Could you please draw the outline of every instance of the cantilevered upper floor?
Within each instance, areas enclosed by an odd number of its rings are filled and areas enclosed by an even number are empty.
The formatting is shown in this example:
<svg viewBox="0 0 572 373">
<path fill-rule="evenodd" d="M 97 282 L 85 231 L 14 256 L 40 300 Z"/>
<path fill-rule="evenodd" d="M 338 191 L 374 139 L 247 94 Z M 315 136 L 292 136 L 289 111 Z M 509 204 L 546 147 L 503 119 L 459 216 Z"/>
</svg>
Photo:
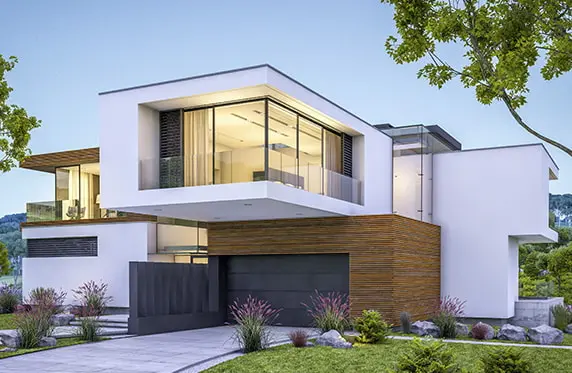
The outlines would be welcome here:
<svg viewBox="0 0 572 373">
<path fill-rule="evenodd" d="M 356 116 L 270 66 L 263 65 L 254 67 L 100 93 L 102 204 L 107 207 L 124 211 L 206 221 L 354 215 L 392 213 L 392 207 L 392 139 Z"/>
</svg>

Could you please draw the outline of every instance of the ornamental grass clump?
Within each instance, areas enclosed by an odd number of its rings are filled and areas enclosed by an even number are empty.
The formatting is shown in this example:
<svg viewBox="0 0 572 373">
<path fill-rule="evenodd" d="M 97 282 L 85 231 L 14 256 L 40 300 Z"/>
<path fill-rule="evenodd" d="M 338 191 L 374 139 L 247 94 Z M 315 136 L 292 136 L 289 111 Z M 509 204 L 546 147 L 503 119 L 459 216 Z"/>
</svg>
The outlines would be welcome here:
<svg viewBox="0 0 572 373">
<path fill-rule="evenodd" d="M 302 329 L 298 329 L 292 331 L 288 333 L 289 338 L 294 346 L 298 348 L 302 347 L 306 347 L 307 345 L 309 335 L 308 332 Z"/>
<path fill-rule="evenodd" d="M 440 300 L 439 309 L 434 316 L 432 321 L 440 328 L 440 337 L 447 338 L 454 338 L 457 336 L 456 327 L 457 320 L 464 315 L 464 308 L 467 301 L 462 301 L 458 298 L 454 298 L 447 296 Z"/>
<path fill-rule="evenodd" d="M 331 292 L 326 294 L 322 294 L 315 290 L 315 296 L 311 296 L 311 304 L 309 305 L 303 303 L 307 310 L 313 321 L 313 325 L 322 332 L 326 332 L 332 330 L 336 330 L 341 334 L 350 327 L 350 306 L 348 298 L 346 294 L 335 292 Z"/>
<path fill-rule="evenodd" d="M 58 292 L 52 288 L 46 288 L 40 287 L 31 290 L 28 297 L 25 301 L 26 305 L 19 307 L 15 319 L 16 325 L 21 338 L 21 347 L 27 349 L 38 347 L 42 338 L 51 335 L 53 331 L 52 316 L 63 309 L 63 303 L 66 296 L 66 292 Z"/>
<path fill-rule="evenodd" d="M 356 318 L 354 324 L 356 329 L 360 334 L 356 339 L 357 342 L 371 344 L 384 343 L 389 335 L 391 330 L 392 325 L 387 324 L 382 318 L 380 313 L 374 310 L 363 310 L 361 317 Z"/>
<path fill-rule="evenodd" d="M 249 295 L 244 303 L 239 303 L 238 298 L 229 307 L 231 316 L 237 324 L 235 331 L 235 337 L 243 351 L 247 353 L 261 350 L 267 347 L 271 342 L 271 334 L 268 326 L 272 324 L 279 314 L 280 310 L 272 308 L 271 304 L 266 301 L 255 298 Z"/>
<path fill-rule="evenodd" d="M 551 311 L 554 318 L 554 324 L 557 329 L 564 331 L 569 324 L 572 324 L 572 306 L 557 305 L 552 307 Z"/>
<path fill-rule="evenodd" d="M 80 324 L 76 330 L 76 337 L 82 340 L 90 342 L 94 342 L 100 340 L 100 329 L 97 317 L 89 316 L 80 319 Z"/>
<path fill-rule="evenodd" d="M 484 373 L 530 373 L 534 372 L 530 359 L 525 355 L 523 350 L 521 349 L 503 347 L 491 350 L 481 358 Z"/>
<path fill-rule="evenodd" d="M 52 288 L 47 288 L 39 287 L 31 290 L 29 295 L 25 302 L 30 305 L 34 309 L 38 309 L 46 312 L 52 314 L 49 316 L 59 313 L 63 311 L 63 304 L 65 300 L 67 293 L 63 291 L 59 292 Z"/>
<path fill-rule="evenodd" d="M 77 307 L 75 312 L 80 316 L 86 317 L 91 316 L 99 316 L 103 315 L 109 303 L 113 298 L 107 295 L 108 288 L 108 284 L 102 282 L 98 283 L 92 280 L 85 283 L 73 290 L 74 296 L 79 303 L 79 307 Z"/>
<path fill-rule="evenodd" d="M 415 338 L 408 349 L 399 356 L 397 366 L 393 373 L 462 373 L 463 371 L 455 360 L 455 356 L 449 347 L 441 341 L 428 341 Z"/>
<path fill-rule="evenodd" d="M 402 332 L 406 334 L 410 334 L 411 332 L 411 317 L 410 313 L 406 312 L 402 312 L 400 315 L 400 320 L 402 331 Z"/>
<path fill-rule="evenodd" d="M 20 304 L 21 296 L 21 289 L 16 286 L 12 285 L 8 285 L 0 284 L 0 314 L 5 313 L 13 313 L 16 309 L 16 307 Z"/>
</svg>

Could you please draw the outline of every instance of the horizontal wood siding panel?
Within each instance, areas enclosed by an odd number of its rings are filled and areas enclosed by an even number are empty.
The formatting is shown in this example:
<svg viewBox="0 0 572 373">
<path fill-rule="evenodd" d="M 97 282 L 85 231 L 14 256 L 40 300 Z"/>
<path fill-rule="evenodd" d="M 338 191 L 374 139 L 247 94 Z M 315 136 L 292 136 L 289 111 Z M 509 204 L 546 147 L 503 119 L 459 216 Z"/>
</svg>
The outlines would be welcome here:
<svg viewBox="0 0 572 373">
<path fill-rule="evenodd" d="M 209 223 L 209 255 L 219 256 L 242 255 L 350 253 L 350 295 L 352 316 L 357 316 L 364 309 L 377 309 L 391 322 L 397 325 L 400 312 L 407 311 L 416 317 L 430 314 L 439 298 L 440 288 L 440 227 L 395 215 L 370 215 L 364 216 L 340 217 Z"/>
<path fill-rule="evenodd" d="M 55 168 L 58 167 L 71 166 L 80 164 L 99 163 L 99 148 L 90 148 L 75 150 L 51 153 L 32 155 L 26 158 L 20 165 L 20 167 L 30 169 L 48 172 L 55 172 Z"/>
</svg>

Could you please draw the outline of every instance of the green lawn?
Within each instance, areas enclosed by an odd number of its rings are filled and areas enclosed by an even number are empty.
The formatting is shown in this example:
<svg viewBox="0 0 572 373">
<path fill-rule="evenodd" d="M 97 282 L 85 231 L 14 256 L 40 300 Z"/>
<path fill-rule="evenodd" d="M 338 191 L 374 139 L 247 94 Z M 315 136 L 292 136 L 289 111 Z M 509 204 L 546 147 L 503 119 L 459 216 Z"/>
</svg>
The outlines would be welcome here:
<svg viewBox="0 0 572 373">
<path fill-rule="evenodd" d="M 0 314 L 0 330 L 12 329 L 16 329 L 15 321 L 14 318 L 14 314 Z"/>
<path fill-rule="evenodd" d="M 231 372 L 233 373 L 250 372 L 260 373 L 265 372 L 352 372 L 379 372 L 386 373 L 388 369 L 395 367 L 398 355 L 412 342 L 395 340 L 381 345 L 356 345 L 350 350 L 335 349 L 328 347 L 296 348 L 290 345 L 285 345 L 259 352 L 245 355 L 218 365 L 204 372 L 210 373 Z M 572 366 L 572 351 L 561 349 L 533 348 L 526 348 L 524 351 L 531 360 L 537 372 L 548 373 L 559 373 L 568 372 Z M 482 372 L 479 362 L 479 356 L 496 347 L 483 345 L 455 344 L 447 344 L 454 352 L 460 364 L 472 373 Z"/>
<path fill-rule="evenodd" d="M 86 343 L 86 342 L 77 338 L 61 338 L 57 340 L 57 345 L 52 347 L 45 347 L 30 349 L 19 349 L 15 352 L 0 352 L 0 359 L 6 358 L 18 355 L 20 355 L 40 351 L 50 349 L 68 346 Z"/>
</svg>

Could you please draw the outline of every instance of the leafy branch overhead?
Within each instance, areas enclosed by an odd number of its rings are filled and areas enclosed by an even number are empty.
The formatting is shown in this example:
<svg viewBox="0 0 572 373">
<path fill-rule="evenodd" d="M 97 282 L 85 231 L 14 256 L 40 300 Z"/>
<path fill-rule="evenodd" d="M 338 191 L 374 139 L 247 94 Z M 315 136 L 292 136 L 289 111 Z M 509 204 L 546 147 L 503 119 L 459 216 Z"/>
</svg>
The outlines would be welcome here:
<svg viewBox="0 0 572 373">
<path fill-rule="evenodd" d="M 17 166 L 17 162 L 21 162 L 30 152 L 28 145 L 30 138 L 30 131 L 40 126 L 41 122 L 36 117 L 28 115 L 25 109 L 13 104 L 8 104 L 7 102 L 13 89 L 8 84 L 5 78 L 5 74 L 13 69 L 18 61 L 16 57 L 12 56 L 5 60 L 0 54 L 0 173 L 9 171 L 13 167 Z"/>
<path fill-rule="evenodd" d="M 410 63 L 424 59 L 428 62 L 418 71 L 418 77 L 427 79 L 430 85 L 440 88 L 453 79 L 458 77 L 465 88 L 474 88 L 477 100 L 486 106 L 496 100 L 503 103 L 520 126 L 535 136 L 572 156 L 571 148 L 536 131 L 525 122 L 517 111 L 526 103 L 531 68 L 540 63 L 540 71 L 544 80 L 552 80 L 572 70 L 572 0 L 398 0 L 382 0 L 381 2 L 393 5 L 395 26 L 400 37 L 389 36 L 384 47 L 397 64 Z M 438 49 L 441 44 L 457 44 L 462 46 L 464 66 L 456 66 L 445 59 Z"/>
</svg>

